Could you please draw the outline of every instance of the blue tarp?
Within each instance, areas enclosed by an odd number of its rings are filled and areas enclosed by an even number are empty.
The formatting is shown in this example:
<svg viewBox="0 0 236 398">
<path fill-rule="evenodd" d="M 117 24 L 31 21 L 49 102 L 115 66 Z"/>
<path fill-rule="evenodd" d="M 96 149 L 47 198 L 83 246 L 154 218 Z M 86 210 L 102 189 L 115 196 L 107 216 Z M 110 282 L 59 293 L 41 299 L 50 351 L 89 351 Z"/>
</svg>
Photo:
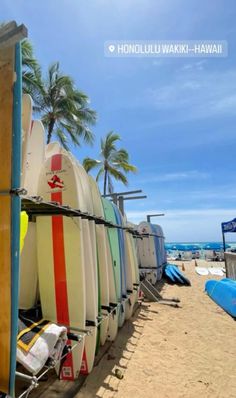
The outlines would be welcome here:
<svg viewBox="0 0 236 398">
<path fill-rule="evenodd" d="M 227 222 L 224 222 L 220 225 L 222 226 L 222 231 L 223 233 L 230 232 L 236 232 L 236 218 L 232 220 Z"/>
</svg>

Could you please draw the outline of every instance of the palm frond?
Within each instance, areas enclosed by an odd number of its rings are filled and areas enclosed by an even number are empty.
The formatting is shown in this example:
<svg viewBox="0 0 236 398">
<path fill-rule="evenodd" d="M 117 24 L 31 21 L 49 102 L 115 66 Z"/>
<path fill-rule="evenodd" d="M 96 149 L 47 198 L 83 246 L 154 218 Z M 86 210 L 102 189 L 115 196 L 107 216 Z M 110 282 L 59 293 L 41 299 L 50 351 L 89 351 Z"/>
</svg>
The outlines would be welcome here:
<svg viewBox="0 0 236 398">
<path fill-rule="evenodd" d="M 57 128 L 54 133 L 54 134 L 57 138 L 61 144 L 63 148 L 67 150 L 68 152 L 69 150 L 69 148 L 67 142 L 67 138 L 63 131 L 59 128 Z"/>
<path fill-rule="evenodd" d="M 69 143 L 79 147 L 82 141 L 88 144 L 93 144 L 94 140 L 94 135 L 90 128 L 91 125 L 95 124 L 97 116 L 95 111 L 89 107 L 89 100 L 87 96 L 76 88 L 73 80 L 70 76 L 66 75 L 61 72 L 59 62 L 56 62 L 50 65 L 45 79 L 42 78 L 41 70 L 37 65 L 30 62 L 33 57 L 33 47 L 27 40 L 25 43 L 24 62 L 26 66 L 23 72 L 23 83 L 24 91 L 28 93 L 32 96 L 34 104 L 34 111 L 37 112 L 48 132 L 48 140 L 50 141 L 52 134 L 57 135 L 64 147 L 69 147 Z"/>
<path fill-rule="evenodd" d="M 125 175 L 120 171 L 113 167 L 109 165 L 108 167 L 108 171 L 110 175 L 114 177 L 116 180 L 121 181 L 124 185 L 128 185 L 128 181 Z"/>
<path fill-rule="evenodd" d="M 117 162 L 111 163 L 114 165 L 112 166 L 117 166 L 118 168 L 123 170 L 127 173 L 128 172 L 135 172 L 133 173 L 137 172 L 137 170 L 136 166 L 130 164 L 126 162 Z"/>
<path fill-rule="evenodd" d="M 120 136 L 112 131 L 110 131 L 105 138 L 105 140 L 101 140 L 101 153 L 104 158 L 108 160 L 112 154 L 116 149 L 115 143 L 120 140 Z"/>
<path fill-rule="evenodd" d="M 84 169 L 88 172 L 92 169 L 96 168 L 97 167 L 101 164 L 101 161 L 94 159 L 88 158 L 88 157 L 83 160 L 83 165 Z"/>
</svg>

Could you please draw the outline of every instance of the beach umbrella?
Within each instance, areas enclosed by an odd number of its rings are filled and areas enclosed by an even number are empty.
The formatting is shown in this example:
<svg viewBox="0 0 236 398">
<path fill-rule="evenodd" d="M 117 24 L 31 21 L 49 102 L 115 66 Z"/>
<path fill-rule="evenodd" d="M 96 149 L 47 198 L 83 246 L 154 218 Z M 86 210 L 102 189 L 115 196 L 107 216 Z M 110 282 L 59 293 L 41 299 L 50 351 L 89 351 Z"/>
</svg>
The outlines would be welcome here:
<svg viewBox="0 0 236 398">
<path fill-rule="evenodd" d="M 180 244 L 173 244 L 170 248 L 170 250 L 185 251 L 187 251 L 188 250 L 186 245 Z"/>
<path fill-rule="evenodd" d="M 194 244 L 190 244 L 188 245 L 187 246 L 188 250 L 191 251 L 197 251 L 201 250 L 201 247 L 198 245 Z"/>
<path fill-rule="evenodd" d="M 165 249 L 168 250 L 172 250 L 172 248 L 173 244 L 169 243 L 165 243 Z"/>
<path fill-rule="evenodd" d="M 223 245 L 224 244 L 215 242 L 211 242 L 209 243 L 204 245 L 203 248 L 205 250 L 221 250 L 223 249 Z M 230 248 L 230 245 L 226 244 L 226 248 Z"/>
</svg>

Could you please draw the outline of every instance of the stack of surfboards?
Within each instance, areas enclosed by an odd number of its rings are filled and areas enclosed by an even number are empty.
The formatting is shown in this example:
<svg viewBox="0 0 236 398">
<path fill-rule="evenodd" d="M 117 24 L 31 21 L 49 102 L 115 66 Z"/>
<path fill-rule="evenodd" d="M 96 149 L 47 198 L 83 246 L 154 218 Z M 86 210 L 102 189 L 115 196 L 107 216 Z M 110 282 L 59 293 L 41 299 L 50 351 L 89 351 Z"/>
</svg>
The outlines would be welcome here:
<svg viewBox="0 0 236 398">
<path fill-rule="evenodd" d="M 69 340 L 68 344 L 72 346 L 72 350 L 57 370 L 60 377 L 65 380 L 75 380 L 81 373 L 88 374 L 92 370 L 95 356 L 100 346 L 107 340 L 113 341 L 116 337 L 119 328 L 132 315 L 135 303 L 138 299 L 139 279 L 138 263 L 134 240 L 129 231 L 114 227 L 109 228 L 90 219 L 57 215 L 41 215 L 30 221 L 21 257 L 19 303 L 19 309 L 28 310 L 40 302 L 43 318 L 68 327 L 68 332 L 80 335 L 81 341 Z M 22 167 L 22 183 L 30 196 L 40 196 L 45 201 L 58 203 L 107 220 L 122 227 L 126 227 L 126 221 L 116 206 L 108 200 L 102 199 L 97 184 L 85 171 L 82 166 L 72 154 L 66 151 L 56 142 L 45 146 L 44 138 L 45 134 L 43 126 L 40 121 L 32 121 L 32 103 L 27 95 L 23 100 L 23 115 L 25 128 L 23 138 L 26 164 Z"/>
<path fill-rule="evenodd" d="M 137 229 L 139 233 L 143 235 L 143 239 L 137 239 L 138 259 L 140 272 L 144 274 L 147 279 L 153 284 L 162 278 L 163 267 L 166 263 L 166 254 L 164 244 L 164 237 L 162 229 L 159 225 L 155 225 L 145 221 L 139 224 Z"/>
</svg>

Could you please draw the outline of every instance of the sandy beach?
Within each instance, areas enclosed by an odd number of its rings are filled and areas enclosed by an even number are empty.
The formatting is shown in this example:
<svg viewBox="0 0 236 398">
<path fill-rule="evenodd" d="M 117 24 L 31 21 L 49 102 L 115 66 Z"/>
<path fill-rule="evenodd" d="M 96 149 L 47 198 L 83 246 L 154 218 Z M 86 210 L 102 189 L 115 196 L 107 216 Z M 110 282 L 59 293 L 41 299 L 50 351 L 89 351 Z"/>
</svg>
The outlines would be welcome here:
<svg viewBox="0 0 236 398">
<path fill-rule="evenodd" d="M 235 321 L 209 298 L 204 292 L 205 281 L 214 276 L 198 276 L 195 271 L 194 261 L 184 263 L 185 273 L 192 283 L 191 287 L 172 285 L 162 281 L 157 285 L 162 295 L 167 298 L 177 297 L 181 300 L 179 309 L 145 301 L 138 306 L 134 315 L 119 331 L 118 337 L 114 343 L 107 343 L 100 351 L 93 372 L 86 378 L 81 377 L 74 383 L 60 381 L 56 379 L 55 372 L 52 372 L 48 381 L 40 383 L 40 387 L 31 393 L 33 398 L 43 397 L 50 398 L 124 398 L 129 397 L 144 398 L 232 398 L 236 398 L 236 364 Z M 223 266 L 223 263 L 215 263 L 198 260 L 198 266 Z M 181 270 L 182 263 L 176 262 Z"/>
<path fill-rule="evenodd" d="M 156 303 L 143 303 L 134 316 L 120 331 L 117 339 L 86 381 L 76 398 L 109 397 L 123 398 L 127 397 L 164 398 L 193 398 L 197 397 L 212 398 L 220 397 L 228 398 L 236 396 L 236 362 L 235 321 L 213 302 L 204 292 L 205 281 L 214 277 L 198 276 L 194 270 L 194 261 L 184 263 L 186 275 L 191 279 L 192 287 L 182 287 L 161 283 L 159 287 L 165 297 L 178 297 L 181 301 L 181 308 L 174 308 Z M 202 266 L 220 266 L 220 264 L 207 262 L 202 260 L 197 262 Z M 124 378 L 118 379 L 115 374 L 118 368 Z M 181 270 L 181 262 L 177 263 Z"/>
</svg>

